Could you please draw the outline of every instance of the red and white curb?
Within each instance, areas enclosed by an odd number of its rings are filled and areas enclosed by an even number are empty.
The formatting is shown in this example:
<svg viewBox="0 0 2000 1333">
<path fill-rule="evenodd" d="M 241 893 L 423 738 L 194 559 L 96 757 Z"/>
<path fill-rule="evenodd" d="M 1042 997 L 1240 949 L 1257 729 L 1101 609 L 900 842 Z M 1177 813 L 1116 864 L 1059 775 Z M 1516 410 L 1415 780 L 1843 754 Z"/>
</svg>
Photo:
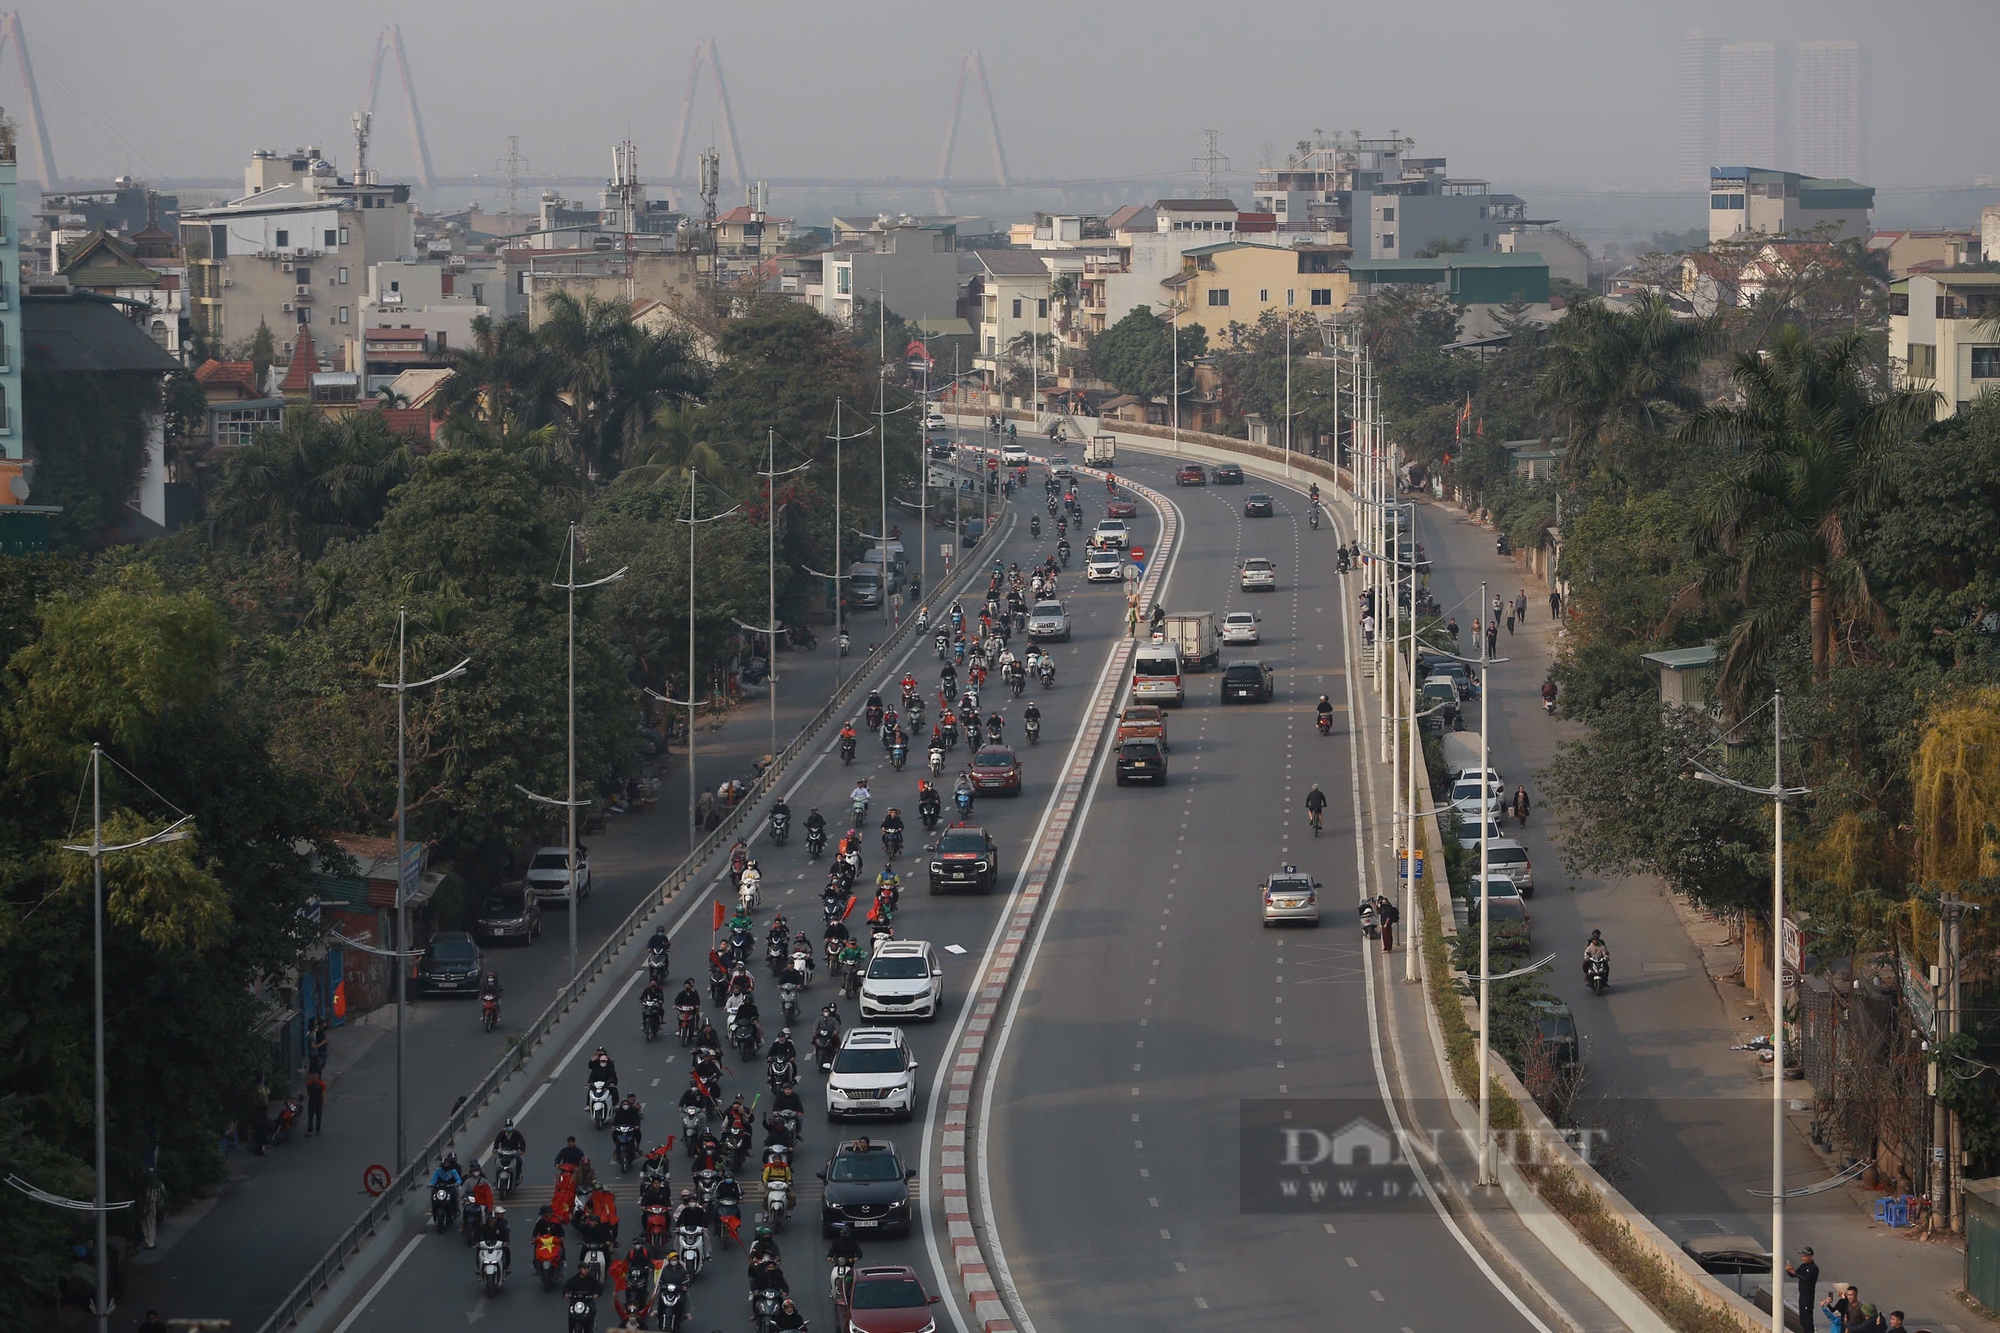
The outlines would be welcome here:
<svg viewBox="0 0 2000 1333">
<path fill-rule="evenodd" d="M 941 1199 L 955 1267 L 975 1324 L 986 1333 L 1017 1333 L 1017 1326 L 998 1292 L 974 1231 L 967 1190 L 966 1136 L 968 1107 L 993 1018 L 1009 985 L 1072 826 L 1113 709 L 1124 688 L 1135 641 L 1128 637 L 1117 644 L 1094 692 L 1086 716 L 1097 718 L 1098 742 L 1079 749 L 1063 778 L 1050 816 L 1032 855 L 1029 870 L 979 982 L 974 1005 L 953 1052 L 941 1141 Z M 1141 620 L 1156 596 L 1178 533 L 1178 514 L 1163 495 L 1128 481 L 1121 484 L 1153 503 L 1162 519 L 1161 539 L 1139 587 Z"/>
</svg>

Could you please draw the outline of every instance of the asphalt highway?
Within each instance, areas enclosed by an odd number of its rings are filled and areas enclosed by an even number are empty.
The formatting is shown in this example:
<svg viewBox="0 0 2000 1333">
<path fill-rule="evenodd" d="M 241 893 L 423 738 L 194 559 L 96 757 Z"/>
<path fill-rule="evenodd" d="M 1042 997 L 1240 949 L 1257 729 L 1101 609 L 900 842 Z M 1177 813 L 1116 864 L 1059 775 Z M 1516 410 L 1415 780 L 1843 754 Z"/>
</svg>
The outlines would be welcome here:
<svg viewBox="0 0 2000 1333">
<path fill-rule="evenodd" d="M 819 942 L 818 895 L 831 855 L 809 862 L 802 825 L 815 806 L 839 834 L 857 778 L 867 776 L 874 794 L 861 882 L 870 886 L 882 860 L 877 823 L 890 804 L 901 808 L 910 831 L 908 848 L 897 863 L 905 881 L 897 937 L 932 941 L 944 962 L 944 1005 L 937 1022 L 906 1025 L 919 1064 L 916 1118 L 906 1124 L 832 1125 L 823 1117 L 822 1079 L 807 1071 L 799 1088 L 809 1114 L 796 1164 L 801 1208 L 779 1238 L 792 1292 L 815 1329 L 834 1328 L 817 1223 L 820 1189 L 814 1178 L 838 1140 L 864 1133 L 893 1141 L 909 1166 L 928 1169 L 921 1138 L 933 1077 L 966 998 L 966 987 L 1084 719 L 1077 716 L 1112 644 L 1125 631 L 1122 587 L 1083 584 L 1080 543 L 1060 589 L 1074 628 L 1071 642 L 1049 645 L 1058 666 L 1052 690 L 1035 685 L 1017 702 L 991 680 L 982 696 L 983 711 L 999 710 L 1026 773 L 1021 796 L 981 795 L 972 818 L 992 831 L 1002 853 L 1000 893 L 932 897 L 926 892 L 915 796 L 925 766 L 921 744 L 900 774 L 864 728 L 853 766 L 842 765 L 834 737 L 788 793 L 795 829 L 787 846 L 771 847 L 766 830 L 751 846 L 764 874 L 765 903 L 756 915 L 759 942 L 775 907 Z M 622 1245 L 629 1246 L 638 1218 L 636 1173 L 619 1182 L 611 1168 L 610 1134 L 591 1129 L 584 1106 L 584 1060 L 599 1043 L 610 1048 L 624 1090 L 637 1091 L 647 1108 L 645 1142 L 649 1147 L 680 1129 L 675 1102 L 687 1085 L 687 1057 L 670 1033 L 649 1046 L 638 1035 L 638 976 L 632 976 L 598 1028 L 562 1034 L 578 1052 L 536 1089 L 517 1119 L 530 1144 L 527 1183 L 508 1210 L 515 1227 L 514 1279 L 491 1301 L 482 1295 L 470 1251 L 457 1234 L 410 1236 L 391 1267 L 334 1330 L 480 1326 L 497 1330 L 558 1328 L 563 1317 L 557 1293 L 543 1293 L 529 1271 L 527 1235 L 552 1183 L 554 1153 L 572 1133 L 614 1185 L 619 1200 Z M 732 1248 L 690 1286 L 690 1328 L 727 1327 L 749 1319 L 743 1255 Z M 714 891 L 693 898 L 672 929 L 676 977 L 701 974 Z M 998 558 L 1027 564 L 1053 552 L 1056 534 L 1046 525 L 1041 539 L 1028 536 L 1029 503 L 1041 499 L 1039 467 Z M 939 662 L 925 634 L 883 677 L 883 696 L 893 704 L 905 663 L 917 675 L 934 719 Z M 868 1263 L 910 1263 L 933 1292 L 937 1286 L 920 1227 L 912 1239 L 862 1239 Z M 803 1052 L 814 1013 L 835 995 L 822 970 L 804 996 L 795 1035 Z M 753 1069 L 730 1068 L 721 1097 L 763 1091 L 762 1064 Z M 767 1039 L 781 1023 L 768 972 L 757 970 Z M 1028 746 L 1018 718 L 1028 697 L 1043 711 L 1042 741 Z M 1156 516 L 1143 504 L 1134 534 L 1150 546 L 1160 528 Z M 1103 516 L 1103 494 L 1082 487 L 1087 524 Z M 971 757 L 961 744 L 946 761 L 947 811 L 950 777 Z M 686 1155 L 675 1145 L 675 1190 L 687 1183 Z M 616 1322 L 608 1292 L 598 1311 L 600 1329 Z M 840 1003 L 845 1026 L 859 1026 L 853 1002 Z M 744 1178 L 755 1177 L 754 1153 Z"/>
<path fill-rule="evenodd" d="M 1308 529 L 1304 498 L 1264 484 L 1175 490 L 1170 462 L 1122 451 L 1118 471 L 1170 494 L 1182 510 L 1181 561 L 1160 599 L 1169 610 L 1259 611 L 1262 645 L 1224 650 L 1223 658 L 1262 656 L 1277 673 L 1274 702 L 1221 706 L 1218 675 L 1190 675 L 1187 705 L 1170 716 L 1170 780 L 1164 788 L 1116 786 L 1104 770 L 1027 976 L 991 1089 L 985 1160 L 992 1224 L 1015 1286 L 1037 1332 L 1326 1326 L 1329 1322 L 1418 1333 L 1471 1326 L 1513 1331 L 1533 1327 L 1494 1288 L 1425 1201 L 1341 1192 L 1341 1179 L 1395 1180 L 1309 1161 L 1316 1145 L 1367 1144 L 1386 1125 L 1370 1031 L 1367 943 L 1359 932 L 1352 719 L 1345 638 L 1358 581 L 1333 572 L 1333 528 Z M 1284 861 L 1309 871 L 1322 884 L 1318 928 L 1262 926 L 1258 884 Z M 1237 588 L 1237 560 L 1260 554 L 1277 562 L 1278 591 L 1246 595 Z M 1315 839 L 1303 807 L 1313 782 L 1329 795 L 1325 830 Z M 1243 498 L 1262 489 L 1278 496 L 1275 518 L 1244 518 Z M 1338 708 L 1332 736 L 1317 735 L 1313 711 L 1321 692 Z M 1319 1204 L 1283 1211 L 1286 1187 L 1309 1194 L 1316 1182 L 1330 1191 Z"/>
</svg>

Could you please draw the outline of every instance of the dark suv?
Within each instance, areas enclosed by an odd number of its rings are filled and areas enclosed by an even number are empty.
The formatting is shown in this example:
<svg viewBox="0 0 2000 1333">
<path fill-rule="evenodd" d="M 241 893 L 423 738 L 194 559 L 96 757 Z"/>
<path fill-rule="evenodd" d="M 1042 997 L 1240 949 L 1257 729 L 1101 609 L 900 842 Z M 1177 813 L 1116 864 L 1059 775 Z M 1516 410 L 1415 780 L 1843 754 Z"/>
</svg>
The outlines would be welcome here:
<svg viewBox="0 0 2000 1333">
<path fill-rule="evenodd" d="M 1123 786 L 1129 782 L 1146 781 L 1165 785 L 1167 778 L 1167 760 L 1164 748 L 1158 740 L 1149 738 L 1135 738 L 1119 742 L 1116 760 L 1116 785 Z"/>
<path fill-rule="evenodd" d="M 1274 693 L 1274 676 L 1269 664 L 1258 660 L 1243 659 L 1229 662 L 1224 670 L 1221 686 L 1221 701 L 1225 704 L 1238 701 L 1259 703 L 1270 701 Z"/>
<path fill-rule="evenodd" d="M 446 993 L 477 995 L 484 971 L 483 955 L 472 936 L 463 932 L 442 932 L 432 936 L 412 973 L 411 988 L 416 996 Z"/>
<path fill-rule="evenodd" d="M 822 1232 L 830 1236 L 843 1221 L 855 1227 L 856 1234 L 890 1232 L 908 1236 L 912 1220 L 909 1182 L 917 1173 L 903 1166 L 892 1143 L 881 1140 L 860 1139 L 843 1142 L 817 1177 L 825 1183 L 822 1204 Z"/>
<path fill-rule="evenodd" d="M 539 906 L 522 881 L 499 884 L 484 896 L 475 920 L 475 931 L 479 937 L 489 942 L 497 942 L 504 939 L 518 940 L 523 945 L 530 944 L 542 932 L 542 914 Z"/>
<path fill-rule="evenodd" d="M 997 890 L 1000 875 L 997 847 L 992 837 L 981 827 L 960 823 L 947 828 L 935 845 L 929 867 L 929 891 L 934 896 L 948 889 L 968 888 L 983 892 Z"/>
</svg>

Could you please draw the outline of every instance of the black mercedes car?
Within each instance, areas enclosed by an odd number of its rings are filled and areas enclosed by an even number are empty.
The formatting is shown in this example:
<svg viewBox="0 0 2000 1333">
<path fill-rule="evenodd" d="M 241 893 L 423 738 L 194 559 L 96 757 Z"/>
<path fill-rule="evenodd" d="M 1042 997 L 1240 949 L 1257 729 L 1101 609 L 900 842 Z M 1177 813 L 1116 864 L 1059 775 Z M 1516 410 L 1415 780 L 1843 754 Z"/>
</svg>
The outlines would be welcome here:
<svg viewBox="0 0 2000 1333">
<path fill-rule="evenodd" d="M 477 995 L 484 971 L 483 956 L 473 937 L 465 932 L 441 932 L 432 936 L 411 974 L 411 990 L 414 995 L 447 994 Z"/>
<path fill-rule="evenodd" d="M 892 1143 L 873 1138 L 843 1142 L 817 1176 L 824 1184 L 821 1221 L 823 1234 L 831 1236 L 839 1223 L 847 1223 L 854 1227 L 857 1240 L 871 1233 L 893 1232 L 906 1237 L 911 1232 L 912 1212 L 909 1183 L 917 1171 L 904 1168 Z"/>
<path fill-rule="evenodd" d="M 1212 475 L 1216 485 L 1243 485 L 1245 480 L 1244 472 L 1239 464 L 1231 463 L 1223 463 L 1213 466 Z"/>
<path fill-rule="evenodd" d="M 1273 517 L 1274 505 L 1273 497 L 1264 493 L 1254 493 L 1246 498 L 1244 509 L 1245 515 L 1251 517 Z"/>
</svg>

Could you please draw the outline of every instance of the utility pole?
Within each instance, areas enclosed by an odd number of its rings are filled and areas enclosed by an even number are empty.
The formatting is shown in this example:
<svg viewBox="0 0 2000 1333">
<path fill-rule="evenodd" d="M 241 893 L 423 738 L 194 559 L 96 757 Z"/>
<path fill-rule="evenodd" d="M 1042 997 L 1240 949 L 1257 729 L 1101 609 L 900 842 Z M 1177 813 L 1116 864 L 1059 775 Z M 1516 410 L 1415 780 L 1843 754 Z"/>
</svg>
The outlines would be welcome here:
<svg viewBox="0 0 2000 1333">
<path fill-rule="evenodd" d="M 1204 198 L 1213 199 L 1221 197 L 1218 193 L 1217 179 L 1221 172 L 1228 169 L 1229 161 L 1218 149 L 1220 129 L 1208 128 L 1202 131 L 1206 147 L 1205 152 L 1194 160 L 1195 169 L 1202 171 L 1204 183 Z"/>
<path fill-rule="evenodd" d="M 520 153 L 521 135 L 511 134 L 506 137 L 508 148 L 506 156 L 499 162 L 506 170 L 509 225 L 516 230 L 520 230 L 518 198 L 522 170 L 529 165 L 529 160 Z"/>
</svg>

